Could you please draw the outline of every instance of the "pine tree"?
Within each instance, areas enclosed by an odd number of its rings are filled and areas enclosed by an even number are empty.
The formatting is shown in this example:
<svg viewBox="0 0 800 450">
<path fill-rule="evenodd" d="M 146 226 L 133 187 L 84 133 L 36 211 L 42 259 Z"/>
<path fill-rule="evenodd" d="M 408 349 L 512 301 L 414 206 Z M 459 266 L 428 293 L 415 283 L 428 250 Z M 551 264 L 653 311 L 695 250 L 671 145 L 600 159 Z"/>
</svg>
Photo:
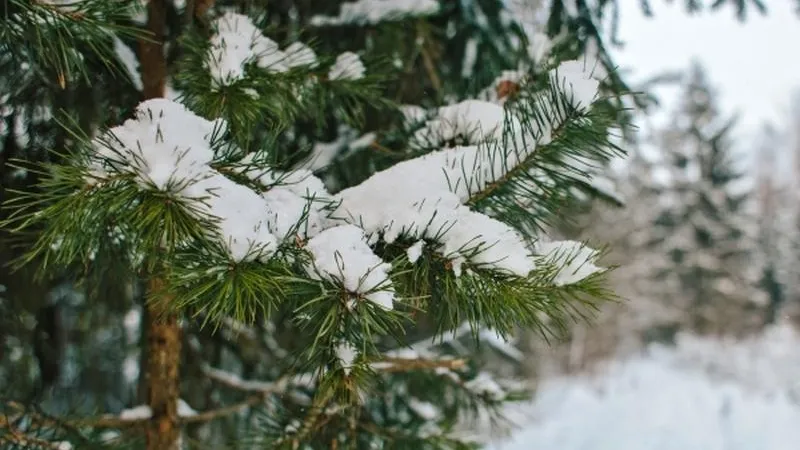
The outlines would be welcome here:
<svg viewBox="0 0 800 450">
<path fill-rule="evenodd" d="M 33 351 L 24 350 L 1 369 L 11 394 L 0 423 L 2 444 L 47 448 L 123 447 L 158 449 L 232 445 L 263 448 L 468 448 L 473 445 L 460 427 L 469 415 L 495 414 L 523 393 L 491 376 L 456 339 L 485 343 L 494 333 L 506 338 L 519 327 L 558 326 L 609 295 L 594 251 L 578 243 L 550 241 L 541 230 L 589 192 L 586 164 L 602 165 L 621 152 L 609 139 L 621 115 L 616 75 L 585 57 L 576 18 L 565 17 L 561 41 L 526 33 L 499 1 L 449 2 L 229 2 L 149 0 L 144 8 L 136 2 L 6 1 L 0 33 L 4 116 L 3 163 L 5 254 L 15 256 L 18 272 L 4 279 L 15 321 L 7 330 L 36 322 Z M 30 304 L 17 295 L 33 270 L 42 281 Z M 28 371 L 30 361 L 39 361 L 39 381 L 35 386 Z M 138 371 L 139 393 L 130 391 Z"/>
<path fill-rule="evenodd" d="M 679 105 L 666 128 L 660 134 L 657 142 L 669 161 L 669 184 L 664 197 L 664 207 L 654 223 L 650 244 L 669 257 L 667 263 L 658 269 L 656 275 L 665 289 L 664 302 L 681 312 L 691 330 L 703 333 L 717 333 L 747 331 L 760 321 L 755 308 L 760 298 L 751 287 L 752 276 L 749 272 L 753 247 L 746 208 L 749 193 L 738 184 L 742 174 L 735 166 L 731 148 L 730 133 L 735 121 L 722 118 L 714 101 L 714 95 L 702 67 L 695 63 L 688 74 Z"/>
</svg>

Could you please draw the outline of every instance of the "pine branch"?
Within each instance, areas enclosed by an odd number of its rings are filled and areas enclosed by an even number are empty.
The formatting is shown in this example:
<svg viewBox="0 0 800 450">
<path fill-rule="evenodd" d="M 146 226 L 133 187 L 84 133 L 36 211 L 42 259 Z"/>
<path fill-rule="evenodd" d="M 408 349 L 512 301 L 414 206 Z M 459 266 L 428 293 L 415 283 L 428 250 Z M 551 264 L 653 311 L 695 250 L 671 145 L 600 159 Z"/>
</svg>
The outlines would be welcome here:
<svg viewBox="0 0 800 450">
<path fill-rule="evenodd" d="M 490 197 L 513 180 L 517 179 L 522 174 L 530 170 L 532 160 L 542 157 L 534 150 L 522 161 L 512 168 L 506 173 L 493 182 L 488 184 L 484 189 L 477 191 L 471 195 L 467 203 L 473 206 Z M 563 122 L 553 129 L 552 136 L 553 140 L 559 139 L 565 128 L 568 118 Z"/>
</svg>

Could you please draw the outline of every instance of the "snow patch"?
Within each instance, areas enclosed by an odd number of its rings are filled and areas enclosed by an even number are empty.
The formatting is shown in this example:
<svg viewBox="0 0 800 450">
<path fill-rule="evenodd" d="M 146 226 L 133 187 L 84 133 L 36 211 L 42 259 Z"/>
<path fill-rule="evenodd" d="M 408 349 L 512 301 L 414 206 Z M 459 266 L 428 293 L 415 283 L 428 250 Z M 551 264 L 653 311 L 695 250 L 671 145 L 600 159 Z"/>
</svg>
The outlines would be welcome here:
<svg viewBox="0 0 800 450">
<path fill-rule="evenodd" d="M 333 66 L 329 69 L 328 78 L 331 80 L 357 80 L 363 78 L 366 70 L 359 56 L 352 52 L 345 52 L 337 56 Z"/>
<path fill-rule="evenodd" d="M 357 0 L 359 1 L 342 3 L 338 16 L 329 16 L 317 15 L 312 17 L 309 23 L 313 26 L 333 26 L 347 24 L 357 24 L 361 25 L 374 24 L 386 21 L 405 19 L 410 16 L 425 16 L 437 14 L 439 10 L 439 2 L 435 0 Z"/>
<path fill-rule="evenodd" d="M 313 263 L 306 269 L 310 277 L 341 283 L 346 290 L 356 296 L 362 296 L 367 300 L 382 308 L 390 311 L 393 307 L 394 295 L 389 277 L 390 264 L 383 262 L 371 249 L 365 239 L 363 230 L 353 225 L 339 225 L 325 230 L 308 241 L 306 248 L 313 255 Z"/>
</svg>

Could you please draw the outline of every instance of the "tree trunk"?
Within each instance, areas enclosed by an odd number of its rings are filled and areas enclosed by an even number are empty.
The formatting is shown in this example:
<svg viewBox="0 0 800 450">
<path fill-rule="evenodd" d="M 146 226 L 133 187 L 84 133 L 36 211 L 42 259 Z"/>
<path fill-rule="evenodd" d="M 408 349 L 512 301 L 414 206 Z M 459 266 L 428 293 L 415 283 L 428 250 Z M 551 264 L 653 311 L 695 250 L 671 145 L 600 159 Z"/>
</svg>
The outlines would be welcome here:
<svg viewBox="0 0 800 450">
<path fill-rule="evenodd" d="M 167 73 L 167 63 L 164 54 L 164 34 L 166 26 L 166 0 L 150 0 L 147 7 L 148 18 L 147 23 L 148 37 L 139 41 L 139 55 L 144 99 L 164 97 Z"/>
<path fill-rule="evenodd" d="M 149 285 L 150 296 L 147 306 L 148 310 L 147 319 L 147 366 L 146 370 L 147 402 L 152 412 L 152 417 L 146 426 L 146 434 L 147 450 L 179 450 L 180 434 L 177 410 L 179 395 L 179 364 L 181 352 L 181 333 L 177 317 L 164 302 L 169 300 L 162 294 L 163 282 L 157 278 L 151 281 Z"/>
<path fill-rule="evenodd" d="M 142 374 L 145 378 L 146 401 L 152 413 L 151 419 L 145 424 L 146 450 L 180 450 L 180 428 L 177 408 L 180 391 L 179 367 L 181 352 L 181 332 L 176 314 L 170 310 L 168 294 L 164 293 L 164 281 L 156 276 L 149 280 L 145 319 L 146 339 L 147 345 L 145 358 L 146 362 Z M 150 0 L 147 7 L 148 17 L 147 21 L 148 37 L 139 42 L 139 54 L 144 100 L 164 97 L 167 73 L 167 64 L 164 54 L 164 35 L 166 24 L 166 0 Z"/>
</svg>

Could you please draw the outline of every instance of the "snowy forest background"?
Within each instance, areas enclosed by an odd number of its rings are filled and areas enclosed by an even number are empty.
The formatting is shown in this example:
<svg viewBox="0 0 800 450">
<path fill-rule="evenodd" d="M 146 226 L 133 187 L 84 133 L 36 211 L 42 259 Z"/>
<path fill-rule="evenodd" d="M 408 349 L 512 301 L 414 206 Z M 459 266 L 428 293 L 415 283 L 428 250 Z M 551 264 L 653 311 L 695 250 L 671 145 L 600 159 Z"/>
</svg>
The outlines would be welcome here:
<svg viewBox="0 0 800 450">
<path fill-rule="evenodd" d="M 606 200 L 588 202 L 569 215 L 574 219 L 551 231 L 558 237 L 609 248 L 601 262 L 616 267 L 610 277 L 619 301 L 601 304 L 588 321 L 554 325 L 545 332 L 521 331 L 508 343 L 487 332 L 480 337 L 491 344 L 481 350 L 497 375 L 532 389 L 534 400 L 511 407 L 507 413 L 515 429 L 470 428 L 478 440 L 497 450 L 546 449 L 571 450 L 774 450 L 794 448 L 800 436 L 800 254 L 800 91 L 791 95 L 791 107 L 783 121 L 765 124 L 756 139 L 738 140 L 739 118 L 722 110 L 713 68 L 687 56 L 685 67 L 631 88 L 658 94 L 664 85 L 674 94 L 665 109 L 655 94 L 643 100 L 635 112 L 636 133 L 624 136 L 626 159 L 614 161 L 593 185 Z M 68 278 L 48 285 L 29 285 L 26 277 L 6 271 L 0 273 L 0 396 L 4 395 L 5 383 L 58 409 L 70 396 L 105 405 L 106 410 L 133 417 L 140 384 L 143 308 L 127 301 L 141 297 L 140 286 L 129 284 L 108 287 L 108 297 L 121 301 L 90 308 Z M 219 344 L 219 355 L 205 355 L 224 362 L 222 346 L 229 340 L 244 348 L 266 348 L 279 355 L 283 342 L 269 341 L 231 324 L 218 335 L 197 329 L 187 349 L 199 348 L 199 342 Z M 365 144 L 354 135 L 313 147 L 317 157 L 329 162 Z M 532 30 L 542 27 L 547 0 L 510 0 Z M 214 403 L 199 380 L 181 405 L 187 415 L 194 413 L 190 405 Z M 240 389 L 245 381 L 224 372 L 207 374 L 214 382 Z M 25 171 L 4 169 L 4 184 L 25 176 Z M 34 127 L 51 119 L 46 110 L 28 117 Z M 242 373 L 257 365 L 253 355 L 242 354 Z M 448 343 L 457 349 L 472 345 L 458 334 Z M 0 108 L 1 127 L 13 110 Z M 40 384 L 60 387 L 57 392 L 37 389 Z M 0 130 L 5 138 L 14 133 L 13 125 Z M 12 312 L 22 320 L 11 323 Z M 189 367 L 199 373 L 208 368 Z"/>
</svg>

